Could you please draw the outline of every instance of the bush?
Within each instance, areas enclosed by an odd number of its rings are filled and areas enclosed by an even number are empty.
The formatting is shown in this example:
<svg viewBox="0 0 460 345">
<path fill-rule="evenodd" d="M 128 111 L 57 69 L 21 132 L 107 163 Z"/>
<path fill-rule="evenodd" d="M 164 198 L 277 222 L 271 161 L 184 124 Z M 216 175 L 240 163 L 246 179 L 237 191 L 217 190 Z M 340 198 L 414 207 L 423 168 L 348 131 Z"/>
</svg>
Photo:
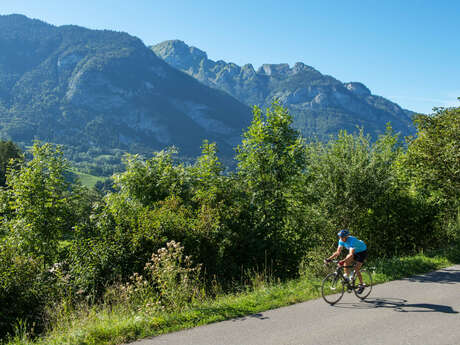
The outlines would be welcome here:
<svg viewBox="0 0 460 345">
<path fill-rule="evenodd" d="M 170 241 L 165 247 L 158 250 L 145 265 L 144 270 L 144 275 L 140 275 L 136 273 L 130 278 L 130 282 L 123 286 L 122 290 L 126 295 L 128 300 L 135 305 L 142 305 L 147 303 L 162 309 L 175 310 L 179 310 L 192 303 L 197 299 L 204 297 L 203 285 L 200 279 L 201 265 L 193 266 L 190 256 L 184 256 L 184 248 L 178 242 Z"/>
<path fill-rule="evenodd" d="M 44 265 L 43 260 L 23 255 L 17 253 L 17 249 L 4 242 L 0 244 L 0 338 L 14 330 L 14 325 L 19 320 L 24 320 L 30 325 L 35 325 L 38 331 L 43 326 L 42 317 L 43 309 L 46 304 L 49 290 L 49 282 L 46 278 L 46 274 L 43 269 Z"/>
</svg>

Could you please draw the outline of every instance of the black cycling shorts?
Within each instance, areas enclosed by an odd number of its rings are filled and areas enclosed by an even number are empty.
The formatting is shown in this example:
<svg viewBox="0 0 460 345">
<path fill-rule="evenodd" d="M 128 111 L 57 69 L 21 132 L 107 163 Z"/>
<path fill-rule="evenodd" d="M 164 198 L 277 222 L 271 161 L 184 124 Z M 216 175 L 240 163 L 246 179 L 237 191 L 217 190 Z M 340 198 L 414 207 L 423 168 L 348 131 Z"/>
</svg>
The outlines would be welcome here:
<svg viewBox="0 0 460 345">
<path fill-rule="evenodd" d="M 367 254 L 367 250 L 365 250 L 363 251 L 358 253 L 354 253 L 354 257 L 353 255 L 354 260 L 358 262 L 363 263 L 367 257 L 368 253 Z"/>
</svg>

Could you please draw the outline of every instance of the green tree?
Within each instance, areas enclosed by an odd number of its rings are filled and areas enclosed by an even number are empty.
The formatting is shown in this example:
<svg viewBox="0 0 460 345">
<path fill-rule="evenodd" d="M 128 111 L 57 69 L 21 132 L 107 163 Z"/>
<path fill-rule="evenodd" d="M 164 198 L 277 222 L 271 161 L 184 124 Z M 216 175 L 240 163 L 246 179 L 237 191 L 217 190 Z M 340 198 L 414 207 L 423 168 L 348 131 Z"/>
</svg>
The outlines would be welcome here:
<svg viewBox="0 0 460 345">
<path fill-rule="evenodd" d="M 431 189 L 436 189 L 440 190 L 449 198 L 458 200 L 460 193 L 460 107 L 454 108 L 441 108 L 436 110 L 436 113 L 430 116 L 426 115 L 417 115 L 414 122 L 417 128 L 417 136 L 409 141 L 408 156 L 408 163 L 414 170 L 414 174 L 420 183 L 430 186 Z"/>
<path fill-rule="evenodd" d="M 308 149 L 307 185 L 305 192 L 314 210 L 321 216 L 328 218 L 328 231 L 320 230 L 322 243 L 335 243 L 337 229 L 342 228 L 349 228 L 352 232 L 366 241 L 374 254 L 385 256 L 410 252 L 429 244 L 436 245 L 430 230 L 432 213 L 424 201 L 409 194 L 408 187 L 400 178 L 398 167 L 403 150 L 397 136 L 388 128 L 386 134 L 381 136 L 374 144 L 361 130 L 360 135 L 352 135 L 342 131 L 336 140 L 332 140 L 326 144 L 319 143 L 310 145 Z M 418 236 L 422 230 L 427 236 Z"/>
<path fill-rule="evenodd" d="M 138 155 L 126 155 L 125 159 L 126 171 L 114 176 L 115 187 L 122 193 L 136 199 L 144 205 L 151 205 L 158 201 L 166 199 L 169 195 L 181 195 L 183 198 L 189 189 L 189 183 L 186 170 L 183 164 L 174 164 L 173 156 L 177 153 L 174 148 L 154 153 L 152 159 L 144 160 Z"/>
<path fill-rule="evenodd" d="M 417 128 L 417 135 L 409 141 L 407 156 L 405 162 L 410 170 L 411 177 L 418 191 L 429 197 L 431 201 L 437 205 L 442 226 L 446 226 L 450 228 L 454 237 L 460 237 L 460 123 L 460 107 L 434 109 L 435 113 L 429 116 L 425 115 L 418 115 L 414 121 Z"/>
<path fill-rule="evenodd" d="M 364 136 L 362 129 L 358 135 L 352 135 L 342 130 L 336 140 L 331 140 L 327 144 L 319 143 L 310 145 L 308 150 L 309 172 L 312 183 L 311 196 L 324 203 L 324 210 L 329 214 L 334 216 L 336 227 L 350 227 L 364 210 L 371 208 L 375 201 L 391 188 L 392 181 L 391 172 L 391 166 L 401 150 L 397 145 L 397 137 L 392 136 L 391 131 L 381 138 L 373 145 L 369 136 Z"/>
<path fill-rule="evenodd" d="M 32 148 L 33 158 L 18 169 L 10 169 L 7 174 L 6 181 L 8 188 L 5 192 L 8 202 L 6 216 L 3 221 L 9 231 L 8 236 L 15 241 L 21 251 L 39 257 L 43 257 L 46 264 L 51 264 L 56 257 L 58 250 L 58 241 L 61 237 L 68 222 L 69 210 L 68 206 L 69 196 L 69 185 L 64 178 L 67 164 L 59 147 L 48 144 L 40 145 L 36 142 Z"/>
<path fill-rule="evenodd" d="M 202 146 L 202 154 L 198 158 L 195 164 L 190 170 L 190 172 L 193 176 L 194 186 L 193 188 L 194 200 L 199 202 L 203 202 L 207 204 L 215 202 L 222 191 L 222 176 L 223 168 L 217 156 L 217 149 L 215 143 L 209 143 L 206 139 Z"/>
<path fill-rule="evenodd" d="M 276 102 L 263 114 L 260 108 L 254 106 L 252 123 L 244 134 L 244 138 L 241 145 L 237 147 L 238 175 L 247 199 L 247 207 L 252 216 L 253 230 L 256 242 L 251 249 L 260 256 L 268 255 L 268 260 L 274 261 L 274 269 L 280 272 L 286 268 L 284 262 L 291 258 L 295 261 L 294 248 L 296 244 L 294 233 L 287 228 L 289 212 L 289 196 L 294 183 L 301 173 L 305 163 L 304 146 L 298 132 L 292 128 L 292 119 L 287 110 Z"/>
</svg>

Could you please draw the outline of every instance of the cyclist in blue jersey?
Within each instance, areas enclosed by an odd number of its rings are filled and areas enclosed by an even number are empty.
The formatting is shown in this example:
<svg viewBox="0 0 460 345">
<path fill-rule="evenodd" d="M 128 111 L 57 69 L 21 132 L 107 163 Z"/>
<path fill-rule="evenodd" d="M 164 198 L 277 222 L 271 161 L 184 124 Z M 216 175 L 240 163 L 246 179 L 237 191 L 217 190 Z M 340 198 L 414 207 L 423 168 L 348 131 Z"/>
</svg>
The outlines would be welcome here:
<svg viewBox="0 0 460 345">
<path fill-rule="evenodd" d="M 350 235 L 348 230 L 344 229 L 337 233 L 339 238 L 338 247 L 336 251 L 329 258 L 325 259 L 325 262 L 329 262 L 333 259 L 339 256 L 341 252 L 344 247 L 349 250 L 348 254 L 343 260 L 339 261 L 339 265 L 351 266 L 354 260 L 356 262 L 355 269 L 355 273 L 358 278 L 360 283 L 358 287 L 358 293 L 362 293 L 364 289 L 363 281 L 361 276 L 360 269 L 362 265 L 367 257 L 367 247 L 365 243 L 357 238 Z M 347 278 L 350 277 L 349 268 L 345 268 L 345 275 Z"/>
</svg>

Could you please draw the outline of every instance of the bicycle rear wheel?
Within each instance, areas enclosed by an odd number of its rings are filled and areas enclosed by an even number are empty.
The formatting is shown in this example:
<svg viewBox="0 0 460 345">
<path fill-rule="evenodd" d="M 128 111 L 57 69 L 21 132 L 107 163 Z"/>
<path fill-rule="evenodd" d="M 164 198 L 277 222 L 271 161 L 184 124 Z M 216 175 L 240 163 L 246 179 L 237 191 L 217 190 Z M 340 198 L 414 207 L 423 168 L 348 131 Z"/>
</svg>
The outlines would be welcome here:
<svg viewBox="0 0 460 345">
<path fill-rule="evenodd" d="M 359 291 L 359 280 L 356 276 L 356 278 L 354 282 L 354 286 L 353 290 L 355 294 L 359 299 L 363 300 L 368 297 L 372 290 L 372 276 L 371 272 L 365 269 L 361 269 L 363 270 L 360 270 L 363 281 L 364 288 L 362 292 L 360 294 Z"/>
<path fill-rule="evenodd" d="M 332 305 L 338 302 L 342 297 L 344 293 L 344 286 L 343 281 L 340 276 L 335 273 L 330 273 L 323 279 L 321 290 L 323 299 L 328 303 Z"/>
</svg>

